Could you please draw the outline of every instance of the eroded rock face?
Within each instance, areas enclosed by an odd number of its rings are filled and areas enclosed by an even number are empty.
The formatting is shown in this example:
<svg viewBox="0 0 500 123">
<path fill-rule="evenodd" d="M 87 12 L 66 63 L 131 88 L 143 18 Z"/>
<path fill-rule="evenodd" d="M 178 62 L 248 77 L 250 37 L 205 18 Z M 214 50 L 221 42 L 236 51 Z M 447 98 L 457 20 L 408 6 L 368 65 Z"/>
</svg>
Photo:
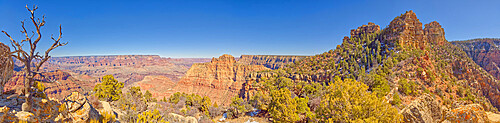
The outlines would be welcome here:
<svg viewBox="0 0 500 123">
<path fill-rule="evenodd" d="M 442 45 L 446 42 L 447 42 L 445 38 L 445 34 L 444 30 L 438 22 L 434 21 L 428 24 L 425 24 L 424 33 L 428 41 L 434 44 L 441 45 Z"/>
<path fill-rule="evenodd" d="M 401 46 L 406 47 L 414 47 L 424 49 L 427 44 L 427 38 L 425 38 L 423 29 L 422 28 L 422 24 L 417 17 L 415 13 L 411 10 L 410 10 L 400 16 L 396 17 L 389 25 L 384 31 L 382 37 L 381 37 L 385 44 L 386 43 L 390 44 L 399 43 Z"/>
<path fill-rule="evenodd" d="M 236 63 L 234 57 L 230 55 L 223 55 L 218 58 L 214 58 L 210 63 L 201 63 L 193 64 L 186 74 L 177 84 L 171 91 L 170 93 L 179 92 L 190 93 L 194 93 L 203 96 L 208 96 L 211 100 L 220 104 L 229 104 L 231 97 L 237 96 L 241 89 L 247 75 L 251 72 L 255 71 L 270 70 L 262 65 L 248 65 Z"/>
<path fill-rule="evenodd" d="M 400 112 L 404 117 L 404 121 L 406 122 L 427 123 L 431 123 L 440 122 L 443 118 L 443 110 L 438 102 L 428 94 L 424 94 L 417 99 L 413 101 L 406 107 Z"/>
<path fill-rule="evenodd" d="M 10 48 L 6 45 L 2 43 L 0 43 L 0 96 L 3 93 L 5 84 L 9 81 L 12 76 L 13 72 L 14 65 L 12 57 L 10 55 Z"/>
<path fill-rule="evenodd" d="M 242 64 L 251 65 L 262 65 L 271 69 L 275 69 L 284 68 L 287 64 L 294 63 L 294 62 L 306 57 L 308 56 L 290 56 L 270 55 L 241 55 L 237 62 Z"/>
<path fill-rule="evenodd" d="M 380 26 L 375 24 L 371 22 L 369 22 L 368 25 L 361 25 L 363 26 L 356 28 L 358 29 L 352 29 L 350 33 L 352 39 L 353 38 L 359 38 L 365 34 L 365 35 L 368 34 L 374 33 L 380 31 Z"/>
<path fill-rule="evenodd" d="M 99 118 L 99 113 L 96 109 L 92 107 L 87 98 L 83 95 L 77 92 L 72 92 L 69 96 L 64 99 L 62 103 L 66 106 L 67 106 L 67 110 L 70 114 L 68 118 L 61 118 L 62 120 L 60 121 L 66 121 L 70 119 L 71 122 L 88 122 L 91 120 L 98 120 Z"/>
<path fill-rule="evenodd" d="M 451 122 L 466 123 L 482 123 L 489 122 L 489 120 L 486 113 L 481 105 L 477 104 L 471 104 L 467 105 L 461 106 L 446 113 L 446 120 Z"/>
</svg>

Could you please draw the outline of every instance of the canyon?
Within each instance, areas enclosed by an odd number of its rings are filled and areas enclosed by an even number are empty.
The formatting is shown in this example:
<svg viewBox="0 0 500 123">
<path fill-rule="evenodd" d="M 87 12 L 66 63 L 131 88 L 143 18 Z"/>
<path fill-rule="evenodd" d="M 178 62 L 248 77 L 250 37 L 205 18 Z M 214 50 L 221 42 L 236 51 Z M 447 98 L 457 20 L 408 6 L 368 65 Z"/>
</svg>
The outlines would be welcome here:
<svg viewBox="0 0 500 123">
<path fill-rule="evenodd" d="M 169 79 L 163 76 L 148 76 L 142 81 L 134 83 L 132 86 L 139 86 L 143 89 L 151 91 L 154 97 L 158 99 L 167 98 L 171 95 L 177 92 L 191 94 L 197 94 L 201 96 L 207 96 L 214 102 L 220 105 L 229 105 L 231 97 L 239 96 L 242 92 L 243 84 L 247 81 L 246 79 L 249 74 L 253 72 L 262 71 L 280 68 L 306 57 L 307 56 L 289 56 L 267 55 L 243 55 L 238 59 L 230 55 L 225 54 L 217 58 L 212 58 L 210 62 L 193 64 L 183 77 L 177 82 Z"/>
<path fill-rule="evenodd" d="M 468 56 L 484 69 L 487 71 L 497 79 L 500 79 L 500 69 L 498 65 L 499 63 L 500 65 L 500 49 L 499 47 L 500 43 L 500 39 L 484 38 L 486 39 L 474 39 L 462 41 L 456 41 L 450 42 L 456 46 L 460 47 L 462 50 L 466 52 Z"/>
</svg>

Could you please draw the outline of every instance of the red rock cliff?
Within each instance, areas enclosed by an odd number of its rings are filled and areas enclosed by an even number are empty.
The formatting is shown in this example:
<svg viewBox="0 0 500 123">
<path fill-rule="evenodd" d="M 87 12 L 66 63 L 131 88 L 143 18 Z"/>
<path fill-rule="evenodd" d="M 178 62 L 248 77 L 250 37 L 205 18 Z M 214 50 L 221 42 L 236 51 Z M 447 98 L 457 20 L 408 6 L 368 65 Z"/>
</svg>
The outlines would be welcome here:
<svg viewBox="0 0 500 123">
<path fill-rule="evenodd" d="M 245 81 L 245 77 L 251 72 L 255 71 L 270 70 L 262 65 L 248 65 L 237 63 L 234 57 L 230 55 L 225 54 L 217 58 L 213 58 L 211 62 L 205 63 L 199 63 L 193 64 L 191 68 L 187 72 L 185 76 L 171 89 L 163 89 L 166 91 L 162 94 L 157 94 L 159 99 L 163 95 L 167 96 L 167 97 L 176 92 L 193 93 L 203 96 L 209 96 L 213 102 L 217 102 L 219 104 L 225 105 L 229 104 L 232 97 L 237 96 L 242 88 L 242 85 Z"/>
<path fill-rule="evenodd" d="M 384 30 L 383 34 L 381 38 L 384 43 L 399 43 L 401 46 L 406 47 L 414 47 L 424 49 L 427 42 L 427 38 L 425 38 L 423 29 L 422 28 L 422 24 L 417 17 L 415 13 L 411 10 L 397 17 L 392 21 L 390 23 L 388 27 L 384 29 Z"/>
</svg>

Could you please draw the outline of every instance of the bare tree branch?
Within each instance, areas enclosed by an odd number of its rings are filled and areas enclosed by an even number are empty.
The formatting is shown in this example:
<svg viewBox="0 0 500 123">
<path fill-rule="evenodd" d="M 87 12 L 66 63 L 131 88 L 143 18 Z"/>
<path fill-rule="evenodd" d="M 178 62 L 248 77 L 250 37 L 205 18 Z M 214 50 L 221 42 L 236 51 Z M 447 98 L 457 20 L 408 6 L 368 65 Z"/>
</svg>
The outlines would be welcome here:
<svg viewBox="0 0 500 123">
<path fill-rule="evenodd" d="M 7 32 L 3 31 L 2 31 L 6 36 L 10 38 L 11 42 L 11 44 L 15 50 L 16 54 L 17 52 L 18 57 L 15 58 L 20 58 L 22 54 L 22 58 L 23 56 L 25 60 L 26 59 L 30 56 L 22 49 L 23 45 L 20 44 L 11 37 Z M 24 59 L 20 59 L 18 60 L 22 60 Z"/>
<path fill-rule="evenodd" d="M 43 56 L 39 56 L 40 60 L 38 64 L 36 66 L 36 71 L 40 70 L 39 69 L 43 64 L 45 62 L 49 59 L 50 59 L 49 53 L 54 49 L 60 46 L 64 46 L 68 44 L 68 42 L 64 43 L 60 43 L 60 39 L 62 38 L 62 27 L 60 24 L 59 29 L 59 35 L 57 39 L 55 39 L 52 35 L 51 38 L 54 42 L 50 48 L 45 51 L 45 55 Z M 38 53 L 37 54 L 38 56 Z"/>
<path fill-rule="evenodd" d="M 41 29 L 45 24 L 45 17 L 43 14 L 42 18 L 35 18 L 35 11 L 39 8 L 36 6 L 29 8 L 26 4 L 25 8 L 30 12 L 30 18 L 33 24 L 36 31 L 31 31 L 31 36 L 29 35 L 27 30 L 25 27 L 25 20 L 21 21 L 22 27 L 21 33 L 24 34 L 25 38 L 19 42 L 15 40 L 6 32 L 2 31 L 6 36 L 10 38 L 11 44 L 15 51 L 9 53 L 11 56 L 17 58 L 19 61 L 24 63 L 24 69 L 26 76 L 24 84 L 25 86 L 23 92 L 27 97 L 25 103 L 31 105 L 29 101 L 31 90 L 30 92 L 34 79 L 33 81 L 35 75 L 40 74 L 39 71 L 40 67 L 47 61 L 50 59 L 49 53 L 57 47 L 66 45 L 68 43 L 60 43 L 60 39 L 62 38 L 62 28 L 60 24 L 59 29 L 59 36 L 56 40 L 52 35 L 51 38 L 54 42 L 51 47 L 46 50 L 44 55 L 40 55 L 40 52 L 36 52 L 37 45 L 41 39 L 42 35 L 41 33 Z M 23 49 L 24 42 L 29 42 L 30 47 L 29 51 Z M 33 38 L 36 34 L 38 36 L 34 41 Z"/>
</svg>

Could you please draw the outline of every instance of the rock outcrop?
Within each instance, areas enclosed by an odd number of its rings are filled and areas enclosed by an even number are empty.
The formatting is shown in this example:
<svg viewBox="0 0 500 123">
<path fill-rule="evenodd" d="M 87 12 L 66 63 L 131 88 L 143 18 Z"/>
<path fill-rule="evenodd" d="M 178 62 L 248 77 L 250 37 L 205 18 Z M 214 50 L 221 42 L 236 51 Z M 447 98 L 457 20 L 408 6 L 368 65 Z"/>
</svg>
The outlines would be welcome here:
<svg viewBox="0 0 500 123">
<path fill-rule="evenodd" d="M 427 38 L 425 38 L 423 29 L 422 28 L 422 24 L 417 17 L 415 13 L 411 10 L 397 17 L 392 21 L 391 21 L 388 27 L 384 29 L 383 33 L 381 38 L 382 38 L 383 43 L 392 44 L 397 43 L 402 46 L 407 47 L 412 47 L 419 48 L 423 49 L 426 45 L 427 41 Z"/>
<path fill-rule="evenodd" d="M 379 31 L 380 31 L 380 26 L 375 24 L 371 22 L 369 22 L 368 25 L 361 25 L 363 26 L 356 28 L 358 29 L 352 29 L 350 33 L 352 39 L 353 38 L 360 38 L 362 36 L 369 34 L 375 33 Z M 348 36 L 347 38 L 349 38 Z"/>
<path fill-rule="evenodd" d="M 10 55 L 10 48 L 6 45 L 2 43 L 0 43 L 0 96 L 3 93 L 5 84 L 9 81 L 12 76 L 13 72 L 14 65 L 12 57 Z"/>
<path fill-rule="evenodd" d="M 486 123 L 490 122 L 486 113 L 481 105 L 477 104 L 471 104 L 467 105 L 461 106 L 446 113 L 446 121 L 457 123 Z"/>
<path fill-rule="evenodd" d="M 306 57 L 308 56 L 296 56 L 276 55 L 241 55 L 237 62 L 241 64 L 252 65 L 262 65 L 271 69 L 276 69 L 283 68 L 288 64 L 293 63 L 297 61 Z"/>
<path fill-rule="evenodd" d="M 71 94 L 62 101 L 63 105 L 66 106 L 68 115 L 65 116 L 64 114 L 60 115 L 59 116 L 56 121 L 60 121 L 83 122 L 88 122 L 92 120 L 98 120 L 100 115 L 98 111 L 94 108 L 92 106 L 89 102 L 89 100 L 83 95 L 77 92 L 72 92 Z"/>
<path fill-rule="evenodd" d="M 58 116 L 59 112 L 60 105 L 57 101 L 36 96 L 30 99 L 30 102 L 32 102 L 32 108 L 26 111 L 21 111 L 21 104 L 23 104 L 26 98 L 24 96 L 16 94 L 12 94 L 4 98 L 3 95 L 0 100 L 0 114 L 0 122 L 16 122 L 20 121 L 35 122 L 54 122 L 54 119 Z"/>
<path fill-rule="evenodd" d="M 443 115 L 445 110 L 443 110 L 438 102 L 432 97 L 428 94 L 424 94 L 417 99 L 412 102 L 401 111 L 402 116 L 403 115 L 405 123 L 406 122 L 430 123 L 439 122 L 443 120 Z"/>
<path fill-rule="evenodd" d="M 211 62 L 207 63 L 197 63 L 192 65 L 192 66 L 183 78 L 178 82 L 176 86 L 167 93 L 183 92 L 186 93 L 194 93 L 203 96 L 208 96 L 213 102 L 217 102 L 219 104 L 226 105 L 230 103 L 231 97 L 237 96 L 242 88 L 242 85 L 245 81 L 246 77 L 250 72 L 266 70 L 271 70 L 261 65 L 248 65 L 237 63 L 234 57 L 230 55 L 225 54 L 217 58 L 213 58 Z"/>
<path fill-rule="evenodd" d="M 425 24 L 424 33 L 425 36 L 429 42 L 435 44 L 439 45 L 443 45 L 446 41 L 447 42 L 445 38 L 445 34 L 444 30 L 438 22 L 434 21 L 428 24 Z"/>
<path fill-rule="evenodd" d="M 51 122 L 49 123 L 56 122 L 82 122 L 99 121 L 100 114 L 94 109 L 85 96 L 77 92 L 74 92 L 62 101 L 58 101 L 53 99 L 49 99 L 37 96 L 30 97 L 30 102 L 32 102 L 32 106 L 29 110 L 25 111 L 21 111 L 21 104 L 23 104 L 26 98 L 23 95 L 13 94 L 6 97 L 2 96 L 0 99 L 0 122 Z M 36 95 L 42 95 L 45 93 L 42 92 Z"/>
</svg>

